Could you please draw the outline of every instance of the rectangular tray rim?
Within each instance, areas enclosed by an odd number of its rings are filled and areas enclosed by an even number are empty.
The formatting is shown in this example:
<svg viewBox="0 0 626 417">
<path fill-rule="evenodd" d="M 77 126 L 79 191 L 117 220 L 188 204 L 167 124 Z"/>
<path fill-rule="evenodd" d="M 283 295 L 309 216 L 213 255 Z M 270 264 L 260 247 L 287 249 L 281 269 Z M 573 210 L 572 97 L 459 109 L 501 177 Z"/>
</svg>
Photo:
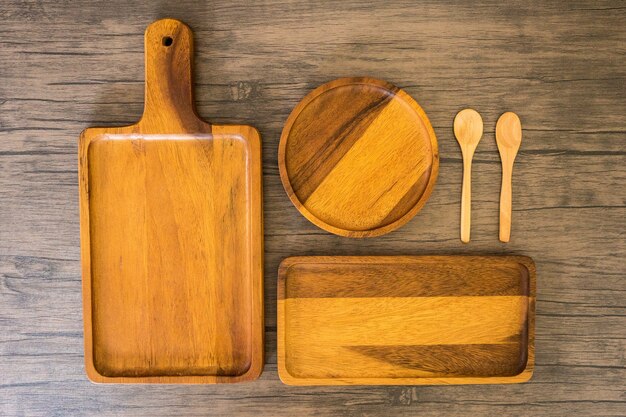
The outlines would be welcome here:
<svg viewBox="0 0 626 417">
<path fill-rule="evenodd" d="M 154 135 L 153 133 L 136 131 L 138 124 L 120 127 L 93 127 L 82 130 L 78 142 L 78 163 L 81 263 L 84 345 L 84 360 L 86 375 L 91 382 L 99 384 L 113 383 L 152 384 L 207 384 L 234 383 L 256 380 L 261 374 L 264 367 L 264 292 L 263 267 L 264 249 L 262 185 L 262 169 L 261 139 L 257 128 L 245 125 L 211 125 L 211 133 L 194 132 L 182 132 L 156 133 L 161 136 L 198 135 L 202 136 L 217 135 L 241 136 L 247 143 L 248 158 L 250 162 L 250 195 L 252 199 L 251 228 L 251 266 L 252 288 L 251 363 L 247 371 L 240 376 L 199 375 L 139 376 L 134 377 L 120 376 L 105 376 L 95 368 L 93 353 L 91 278 L 91 246 L 89 220 L 89 190 L 88 153 L 91 143 L 107 135 L 123 135 L 136 134 L 140 136 Z"/>
<path fill-rule="evenodd" d="M 308 386 L 339 385 L 450 385 L 473 384 L 509 384 L 526 382 L 533 377 L 535 357 L 534 350 L 535 334 L 536 274 L 536 266 L 532 258 L 522 255 L 385 255 L 383 256 L 300 256 L 288 257 L 282 260 L 279 266 L 277 288 L 277 361 L 279 378 L 285 385 Z M 287 272 L 293 266 L 303 264 L 343 264 L 366 263 L 370 264 L 375 263 L 391 264 L 398 263 L 417 263 L 425 258 L 434 260 L 447 258 L 484 259 L 493 259 L 514 261 L 526 267 L 529 273 L 530 285 L 528 298 L 529 302 L 528 315 L 528 356 L 526 366 L 522 372 L 513 376 L 477 377 L 456 377 L 420 378 L 410 377 L 392 378 L 388 377 L 348 378 L 303 378 L 295 377 L 288 372 L 285 362 L 285 349 L 286 338 L 284 325 L 285 313 L 285 299 Z"/>
</svg>

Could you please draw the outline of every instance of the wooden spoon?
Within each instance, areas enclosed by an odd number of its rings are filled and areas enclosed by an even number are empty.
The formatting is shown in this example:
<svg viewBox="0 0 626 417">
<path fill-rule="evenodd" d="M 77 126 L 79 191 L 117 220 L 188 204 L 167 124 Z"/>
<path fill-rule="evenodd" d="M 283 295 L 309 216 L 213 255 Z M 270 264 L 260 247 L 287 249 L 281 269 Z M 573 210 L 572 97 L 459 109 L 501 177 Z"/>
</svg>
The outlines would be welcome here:
<svg viewBox="0 0 626 417">
<path fill-rule="evenodd" d="M 472 159 L 476 148 L 483 134 L 483 122 L 479 113 L 472 109 L 464 109 L 457 114 L 454 121 L 454 133 L 462 151 L 464 168 L 462 193 L 461 212 L 461 241 L 467 244 L 470 240 L 471 204 L 471 169 Z"/>
<path fill-rule="evenodd" d="M 522 140 L 522 132 L 520 119 L 515 113 L 507 112 L 500 116 L 497 122 L 496 129 L 496 140 L 500 155 L 502 164 L 502 182 L 500 198 L 500 223 L 499 240 L 507 243 L 510 239 L 511 222 L 512 204 L 512 171 L 514 162 Z"/>
</svg>

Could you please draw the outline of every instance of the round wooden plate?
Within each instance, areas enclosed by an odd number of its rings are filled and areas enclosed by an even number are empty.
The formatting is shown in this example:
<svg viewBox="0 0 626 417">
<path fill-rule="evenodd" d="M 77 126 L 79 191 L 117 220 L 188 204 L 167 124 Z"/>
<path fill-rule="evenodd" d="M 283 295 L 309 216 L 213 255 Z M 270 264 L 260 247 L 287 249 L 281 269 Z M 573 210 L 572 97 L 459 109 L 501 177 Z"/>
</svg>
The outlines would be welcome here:
<svg viewBox="0 0 626 417">
<path fill-rule="evenodd" d="M 435 133 L 424 111 L 407 93 L 391 84 L 371 78 L 341 78 L 320 86 L 305 97 L 295 108 L 288 119 L 282 133 L 279 148 L 279 169 L 282 182 L 291 201 L 308 220 L 323 229 L 341 236 L 358 237 L 371 237 L 385 234 L 405 224 L 420 210 L 431 194 L 438 172 L 439 157 Z"/>
</svg>

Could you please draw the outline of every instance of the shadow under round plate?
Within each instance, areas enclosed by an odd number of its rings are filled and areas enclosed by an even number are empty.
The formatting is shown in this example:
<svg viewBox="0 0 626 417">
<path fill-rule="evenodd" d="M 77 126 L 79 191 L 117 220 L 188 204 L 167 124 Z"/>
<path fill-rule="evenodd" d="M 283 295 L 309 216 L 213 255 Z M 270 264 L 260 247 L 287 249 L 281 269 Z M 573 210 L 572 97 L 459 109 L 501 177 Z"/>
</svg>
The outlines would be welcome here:
<svg viewBox="0 0 626 417">
<path fill-rule="evenodd" d="M 404 91 L 387 82 L 370 78 L 341 78 L 320 86 L 309 94 L 298 104 L 289 117 L 282 133 L 279 148 L 279 167 L 282 183 L 291 201 L 305 217 L 320 228 L 338 235 L 352 237 L 371 237 L 383 235 L 404 225 L 422 208 L 432 192 L 438 173 L 439 160 L 436 136 L 428 118 L 420 106 Z"/>
</svg>

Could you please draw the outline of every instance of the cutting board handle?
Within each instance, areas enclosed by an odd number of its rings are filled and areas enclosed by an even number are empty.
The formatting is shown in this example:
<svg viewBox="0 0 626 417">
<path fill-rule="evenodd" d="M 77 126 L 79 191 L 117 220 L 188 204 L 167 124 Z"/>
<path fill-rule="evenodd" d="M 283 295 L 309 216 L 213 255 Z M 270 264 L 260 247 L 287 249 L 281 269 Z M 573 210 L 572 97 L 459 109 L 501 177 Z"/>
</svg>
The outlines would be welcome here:
<svg viewBox="0 0 626 417">
<path fill-rule="evenodd" d="M 197 130 L 199 123 L 206 124 L 197 116 L 193 95 L 192 70 L 193 48 L 193 34 L 190 28 L 182 22 L 174 19 L 160 19 L 147 27 L 145 34 L 145 103 L 143 116 L 140 122 L 143 131 L 150 130 L 160 131 L 164 128 L 171 129 L 178 131 Z"/>
</svg>

